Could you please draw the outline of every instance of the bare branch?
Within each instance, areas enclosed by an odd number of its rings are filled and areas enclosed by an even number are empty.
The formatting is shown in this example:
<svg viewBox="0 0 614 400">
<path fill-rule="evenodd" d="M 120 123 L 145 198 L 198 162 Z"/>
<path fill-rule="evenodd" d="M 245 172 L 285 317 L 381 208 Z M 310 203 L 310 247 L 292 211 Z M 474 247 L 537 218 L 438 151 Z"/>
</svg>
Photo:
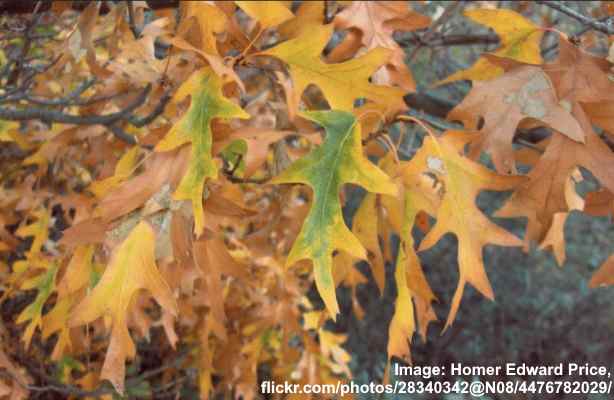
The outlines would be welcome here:
<svg viewBox="0 0 614 400">
<path fill-rule="evenodd" d="M 548 1 L 538 0 L 537 3 L 545 5 L 568 16 L 577 20 L 586 25 L 591 27 L 591 28 L 604 33 L 610 35 L 614 34 L 614 27 L 612 24 L 612 18 L 605 21 L 600 21 L 586 16 L 565 5 L 561 2 L 553 1 Z"/>
<path fill-rule="evenodd" d="M 96 124 L 108 126 L 128 117 L 136 109 L 144 103 L 151 89 L 151 85 L 148 85 L 134 101 L 121 111 L 104 115 L 83 116 L 79 115 L 67 114 L 63 112 L 42 108 L 36 108 L 18 109 L 10 107 L 0 107 L 0 119 L 15 121 L 21 121 L 37 119 L 49 123 L 63 123 L 77 125 L 96 125 Z"/>
<path fill-rule="evenodd" d="M 491 34 L 477 34 L 473 35 L 467 34 L 455 34 L 445 35 L 439 34 L 426 41 L 424 37 L 416 36 L 399 41 L 401 45 L 413 45 L 425 47 L 453 46 L 457 46 L 481 44 L 497 44 L 500 42 L 498 36 Z"/>
</svg>

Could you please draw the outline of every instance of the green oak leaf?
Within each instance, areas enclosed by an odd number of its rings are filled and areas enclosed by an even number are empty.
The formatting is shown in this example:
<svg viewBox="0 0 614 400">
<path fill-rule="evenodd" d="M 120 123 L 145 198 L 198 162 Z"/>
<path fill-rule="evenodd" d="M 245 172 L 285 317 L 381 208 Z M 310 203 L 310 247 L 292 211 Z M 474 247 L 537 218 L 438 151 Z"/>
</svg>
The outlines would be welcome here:
<svg viewBox="0 0 614 400">
<path fill-rule="evenodd" d="M 211 68 L 206 67 L 195 72 L 184 82 L 173 97 L 173 101 L 178 102 L 191 95 L 191 103 L 187 111 L 156 146 L 155 151 L 170 151 L 187 143 L 191 143 L 191 154 L 188 168 L 173 196 L 177 200 L 191 200 L 192 204 L 195 223 L 194 231 L 198 236 L 204 231 L 203 191 L 206 178 L 217 178 L 218 169 L 213 159 L 212 152 L 212 138 L 211 123 L 213 119 L 218 118 L 226 119 L 237 118 L 247 119 L 251 116 L 237 105 L 226 98 L 222 92 L 223 80 L 215 74 Z"/>
<path fill-rule="evenodd" d="M 310 211 L 293 246 L 285 264 L 290 265 L 304 259 L 309 259 L 313 262 L 316 286 L 326 306 L 333 318 L 339 312 L 332 273 L 332 255 L 335 250 L 342 250 L 358 258 L 366 259 L 366 251 L 354 234 L 348 229 L 343 220 L 339 191 L 343 184 L 350 183 L 359 185 L 371 192 L 390 194 L 396 194 L 397 188 L 390 178 L 363 155 L 362 148 L 360 127 L 353 114 L 341 110 L 304 112 L 302 116 L 323 126 L 327 132 L 323 144 L 292 164 L 271 182 L 275 184 L 290 183 L 300 183 L 309 185 L 313 190 L 313 199 Z"/>
</svg>

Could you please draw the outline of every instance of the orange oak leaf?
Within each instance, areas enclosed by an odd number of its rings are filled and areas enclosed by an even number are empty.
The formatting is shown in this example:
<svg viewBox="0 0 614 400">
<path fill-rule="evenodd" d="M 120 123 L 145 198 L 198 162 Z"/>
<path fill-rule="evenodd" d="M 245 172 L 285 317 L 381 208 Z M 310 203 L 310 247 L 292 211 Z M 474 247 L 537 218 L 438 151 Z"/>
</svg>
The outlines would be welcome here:
<svg viewBox="0 0 614 400">
<path fill-rule="evenodd" d="M 597 191 L 587 193 L 585 201 L 585 206 L 584 211 L 589 214 L 595 216 L 610 216 L 614 214 L 614 194 L 606 189 L 602 189 Z"/>
<path fill-rule="evenodd" d="M 544 153 L 528 175 L 528 180 L 519 187 L 495 215 L 503 217 L 526 217 L 528 221 L 527 230 L 525 238 L 526 246 L 532 240 L 541 241 L 549 228 L 556 213 L 569 211 L 566 195 L 566 182 L 577 166 L 588 169 L 599 181 L 603 185 L 610 190 L 614 190 L 614 154 L 592 129 L 589 122 L 580 105 L 576 102 L 572 111 L 574 116 L 580 123 L 586 135 L 586 143 L 582 144 L 574 141 L 555 131 Z"/>
<path fill-rule="evenodd" d="M 348 29 L 352 28 L 359 31 L 361 43 L 368 51 L 380 47 L 392 50 L 392 55 L 388 63 L 377 71 L 373 76 L 373 83 L 385 85 L 396 85 L 407 91 L 415 91 L 415 83 L 405 61 L 405 52 L 393 38 L 394 31 L 398 30 L 406 32 L 427 27 L 432 23 L 430 18 L 410 10 L 405 2 L 385 1 L 354 1 L 346 8 L 335 16 L 334 23 L 336 28 Z"/>
<path fill-rule="evenodd" d="M 449 231 L 457 236 L 459 252 L 458 259 L 460 274 L 458 286 L 453 298 L 450 312 L 445 327 L 449 327 L 453 322 L 461 301 L 465 285 L 468 282 L 489 299 L 493 299 L 494 295 L 483 265 L 482 248 L 488 243 L 504 246 L 519 246 L 523 243 L 518 238 L 489 220 L 476 205 L 476 196 L 483 190 L 507 191 L 514 188 L 524 181 L 524 177 L 498 175 L 490 170 L 460 154 L 467 142 L 469 136 L 463 132 L 451 131 L 436 140 L 431 137 L 425 139 L 423 146 L 430 155 L 423 167 L 438 177 L 443 183 L 443 196 L 436 216 L 437 221 L 420 244 L 419 251 L 425 250 L 433 246 Z"/>
<path fill-rule="evenodd" d="M 550 228 L 545 235 L 539 247 L 541 249 L 547 249 L 551 248 L 559 267 L 563 265 L 566 259 L 566 252 L 564 232 L 565 223 L 570 214 L 569 212 L 559 212 L 554 215 Z M 580 170 L 576 168 L 568 178 L 565 187 L 565 195 L 567 204 L 570 211 L 575 210 L 582 211 L 584 207 L 584 199 L 577 194 L 575 187 L 576 183 L 582 180 L 582 176 Z"/>
<path fill-rule="evenodd" d="M 589 287 L 594 288 L 601 286 L 608 286 L 614 284 L 614 254 L 612 254 L 599 268 L 593 275 L 589 283 Z"/>
<path fill-rule="evenodd" d="M 589 54 L 562 37 L 559 41 L 559 54 L 556 61 L 543 65 L 544 71 L 548 74 L 556 89 L 559 99 L 564 99 L 582 102 L 614 101 L 614 84 L 609 77 L 608 72 L 611 64 L 606 60 Z"/>
<path fill-rule="evenodd" d="M 501 173 L 516 172 L 512 143 L 517 127 L 522 120 L 530 118 L 543 122 L 575 141 L 584 142 L 584 134 L 578 122 L 571 114 L 569 109 L 560 105 L 549 77 L 539 67 L 529 66 L 519 66 L 492 80 L 484 82 L 474 82 L 472 89 L 459 105 L 448 114 L 448 119 L 462 121 L 468 129 L 477 129 L 480 119 L 484 118 L 484 125 L 478 132 L 472 143 L 471 156 L 476 159 L 483 150 L 489 153 L 497 171 Z"/>
</svg>

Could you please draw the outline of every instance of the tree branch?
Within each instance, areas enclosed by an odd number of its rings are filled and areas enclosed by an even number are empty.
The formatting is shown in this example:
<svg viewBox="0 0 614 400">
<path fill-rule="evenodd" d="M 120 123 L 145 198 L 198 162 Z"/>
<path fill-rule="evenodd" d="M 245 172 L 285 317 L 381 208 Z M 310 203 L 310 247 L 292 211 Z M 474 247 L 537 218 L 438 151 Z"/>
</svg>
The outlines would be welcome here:
<svg viewBox="0 0 614 400">
<path fill-rule="evenodd" d="M 107 126 L 126 118 L 136 109 L 144 103 L 151 89 L 151 85 L 147 85 L 146 87 L 136 99 L 123 110 L 118 112 L 102 115 L 83 116 L 79 115 L 67 114 L 63 112 L 42 108 L 36 108 L 18 109 L 6 107 L 0 107 L 0 119 L 15 121 L 22 121 L 36 119 L 50 123 L 61 123 L 77 125 L 94 125 L 98 124 Z"/>
<path fill-rule="evenodd" d="M 477 34 L 473 35 L 469 34 L 460 34 L 442 35 L 440 34 L 428 40 L 419 36 L 406 39 L 400 41 L 400 45 L 417 45 L 425 47 L 452 46 L 481 44 L 497 44 L 500 42 L 498 36 L 491 34 Z"/>
<path fill-rule="evenodd" d="M 591 27 L 591 28 L 604 33 L 610 35 L 614 34 L 614 27 L 612 24 L 612 19 L 609 19 L 604 22 L 588 17 L 563 4 L 562 2 L 537 0 L 536 3 L 542 4 L 566 15 L 577 20 L 586 25 Z"/>
</svg>

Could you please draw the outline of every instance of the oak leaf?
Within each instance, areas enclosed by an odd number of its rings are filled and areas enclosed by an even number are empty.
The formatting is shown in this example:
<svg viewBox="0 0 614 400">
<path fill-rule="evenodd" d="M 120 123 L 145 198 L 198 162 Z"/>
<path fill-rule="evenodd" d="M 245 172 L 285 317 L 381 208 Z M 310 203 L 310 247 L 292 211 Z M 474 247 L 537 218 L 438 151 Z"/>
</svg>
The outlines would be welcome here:
<svg viewBox="0 0 614 400">
<path fill-rule="evenodd" d="M 589 283 L 589 287 L 594 288 L 601 286 L 608 286 L 614 284 L 614 254 L 609 256 L 609 257 L 599 268 L 593 275 Z"/>
<path fill-rule="evenodd" d="M 392 54 L 390 50 L 382 48 L 377 48 L 357 58 L 342 63 L 328 64 L 322 61 L 321 54 L 333 32 L 333 26 L 329 24 L 303 32 L 297 37 L 258 54 L 276 57 L 286 63 L 293 82 L 293 92 L 288 98 L 289 107 L 297 111 L 300 97 L 309 84 L 314 84 L 320 88 L 331 108 L 337 110 L 352 111 L 356 99 L 365 98 L 378 103 L 384 104 L 387 111 L 393 113 L 406 107 L 403 100 L 404 91 L 397 88 L 380 86 L 369 83 L 369 78 L 378 68 L 389 60 Z"/>
<path fill-rule="evenodd" d="M 325 1 L 321 0 L 313 1 L 302 2 L 296 12 L 294 17 L 286 21 L 279 26 L 277 30 L 281 36 L 288 39 L 296 37 L 302 33 L 315 27 L 323 24 L 325 15 Z"/>
<path fill-rule="evenodd" d="M 389 222 L 399 235 L 400 242 L 398 248 L 394 275 L 397 292 L 394 313 L 388 329 L 389 337 L 387 348 L 388 360 L 395 356 L 409 361 L 411 357 L 409 345 L 415 332 L 419 332 L 423 339 L 426 339 L 426 331 L 429 323 L 437 319 L 431 304 L 436 298 L 427 281 L 416 251 L 412 231 L 421 212 L 434 216 L 440 204 L 433 179 L 425 173 L 424 167 L 431 156 L 425 147 L 421 147 L 410 160 L 397 164 L 389 155 L 382 160 L 382 167 L 386 172 L 395 177 L 401 196 L 381 196 L 382 205 L 386 211 Z M 389 373 L 389 364 L 386 370 L 386 378 Z"/>
<path fill-rule="evenodd" d="M 260 1 L 256 2 L 250 1 L 234 1 L 246 14 L 260 22 L 262 29 L 269 28 L 280 24 L 294 17 L 291 11 L 279 1 Z"/>
<path fill-rule="evenodd" d="M 451 308 L 445 327 L 449 327 L 453 322 L 461 301 L 465 285 L 469 283 L 490 300 L 495 297 L 484 268 L 482 249 L 488 243 L 503 246 L 519 246 L 523 243 L 518 238 L 489 220 L 476 205 L 476 199 L 481 190 L 507 191 L 514 188 L 524 181 L 524 177 L 498 175 L 485 167 L 461 155 L 462 151 L 468 140 L 467 133 L 451 131 L 436 140 L 431 137 L 425 139 L 423 147 L 430 155 L 424 167 L 439 178 L 443 184 L 443 196 L 436 216 L 437 221 L 420 244 L 419 251 L 431 248 L 448 232 L 454 233 L 458 241 L 459 283 L 453 298 Z"/>
<path fill-rule="evenodd" d="M 585 206 L 584 211 L 588 214 L 594 216 L 610 216 L 614 214 L 614 194 L 606 189 L 602 189 L 597 191 L 587 193 L 585 201 Z"/>
<path fill-rule="evenodd" d="M 564 135 L 554 132 L 549 144 L 537 163 L 527 175 L 529 179 L 518 188 L 499 211 L 495 215 L 503 217 L 526 217 L 528 221 L 525 239 L 527 246 L 530 240 L 541 241 L 550 227 L 555 214 L 561 212 L 566 212 L 570 209 L 567 201 L 566 188 L 566 182 L 577 166 L 588 169 L 597 179 L 600 183 L 610 190 L 614 190 L 614 154 L 592 129 L 589 122 L 580 105 L 575 103 L 572 110 L 574 117 L 578 120 L 586 135 L 586 143 L 582 144 L 569 139 Z"/>
<path fill-rule="evenodd" d="M 556 61 L 543 65 L 544 71 L 548 74 L 556 89 L 559 98 L 583 103 L 605 101 L 614 101 L 614 84 L 611 80 L 608 73 L 611 64 L 605 59 L 594 56 L 586 52 L 569 42 L 564 36 L 559 39 L 559 54 Z"/>
<path fill-rule="evenodd" d="M 405 52 L 393 38 L 394 31 L 398 30 L 406 32 L 428 27 L 431 22 L 430 18 L 417 13 L 410 10 L 405 2 L 385 1 L 374 2 L 370 1 L 354 1 L 346 8 L 335 16 L 334 23 L 337 28 L 347 29 L 351 28 L 359 30 L 361 43 L 368 51 L 379 47 L 389 49 L 393 52 L 390 61 L 373 75 L 373 81 L 378 84 L 389 85 L 396 85 L 407 91 L 415 91 L 415 83 L 405 61 Z"/>
<path fill-rule="evenodd" d="M 55 280 L 58 269 L 57 265 L 51 265 L 43 272 L 38 275 L 23 282 L 21 286 L 21 290 L 38 289 L 37 295 L 33 302 L 26 307 L 18 316 L 16 322 L 18 324 L 28 321 L 30 321 L 23 334 L 22 338 L 27 349 L 29 347 L 33 333 L 37 327 L 41 327 L 43 306 L 55 289 Z"/>
<path fill-rule="evenodd" d="M 178 48 L 195 52 L 202 56 L 209 64 L 213 71 L 224 80 L 228 79 L 236 82 L 239 87 L 244 91 L 244 86 L 241 80 L 232 67 L 226 64 L 218 51 L 217 42 L 217 36 L 225 33 L 229 25 L 228 17 L 221 9 L 212 4 L 205 2 L 186 2 L 181 5 L 185 7 L 185 13 L 184 22 L 180 26 L 177 35 L 171 38 L 171 43 Z M 199 34 L 190 36 L 192 26 L 198 26 Z"/>
<path fill-rule="evenodd" d="M 384 293 L 385 277 L 385 269 L 384 258 L 380 247 L 379 236 L 379 220 L 380 209 L 378 202 L 377 195 L 373 193 L 367 193 L 361 204 L 355 214 L 352 221 L 352 232 L 360 241 L 367 251 L 367 255 L 375 281 L 380 291 L 380 295 Z"/>
<path fill-rule="evenodd" d="M 203 192 L 206 179 L 217 179 L 218 169 L 212 157 L 212 140 L 211 123 L 214 119 L 249 118 L 248 114 L 222 94 L 222 80 L 207 67 L 193 73 L 189 79 L 183 83 L 174 96 L 174 101 L 180 101 L 191 95 L 191 103 L 188 110 L 157 145 L 155 150 L 160 152 L 172 150 L 187 143 L 191 143 L 191 153 L 188 168 L 184 176 L 174 194 L 175 200 L 190 200 L 192 204 L 195 223 L 194 232 L 198 235 L 202 234 L 204 227 L 203 200 Z"/>
<path fill-rule="evenodd" d="M 89 189 L 98 197 L 101 198 L 112 189 L 128 178 L 129 178 L 136 166 L 138 160 L 139 150 L 139 146 L 135 146 L 123 154 L 116 164 L 114 174 L 111 176 L 104 179 L 92 182 Z"/>
<path fill-rule="evenodd" d="M 519 62 L 530 64 L 541 64 L 542 60 L 540 46 L 543 30 L 521 15 L 511 9 L 476 9 L 464 11 L 464 15 L 477 22 L 493 29 L 499 36 L 501 43 L 500 48 L 491 54 L 498 56 L 513 59 Z M 459 71 L 442 80 L 438 84 L 459 80 L 486 80 L 494 78 L 502 74 L 504 70 L 499 66 L 492 63 L 486 57 L 482 57 L 469 69 Z"/>
<path fill-rule="evenodd" d="M 485 82 L 474 82 L 470 93 L 448 115 L 448 119 L 462 121 L 468 129 L 477 129 L 481 116 L 484 120 L 484 124 L 478 132 L 476 140 L 472 140 L 471 156 L 476 159 L 482 151 L 488 152 L 497 171 L 501 173 L 516 172 L 512 143 L 517 127 L 522 120 L 529 118 L 541 121 L 575 141 L 584 142 L 584 133 L 578 122 L 564 106 L 560 105 L 551 82 L 541 68 L 532 66 L 520 66 L 493 80 Z"/>
<path fill-rule="evenodd" d="M 325 127 L 326 135 L 324 143 L 307 155 L 295 162 L 271 182 L 275 184 L 288 183 L 300 183 L 310 185 L 313 190 L 313 199 L 311 209 L 287 258 L 286 264 L 291 265 L 303 259 L 309 259 L 313 261 L 316 285 L 330 314 L 334 317 L 339 311 L 336 298 L 334 281 L 331 273 L 332 261 L 332 253 L 337 249 L 342 250 L 355 257 L 366 259 L 366 252 L 358 239 L 349 231 L 343 220 L 339 195 L 340 187 L 347 182 L 359 185 L 372 192 L 395 194 L 397 189 L 388 176 L 367 160 L 362 153 L 360 128 L 352 114 L 341 111 L 315 111 L 303 113 L 304 117 Z"/>
<path fill-rule="evenodd" d="M 566 259 L 566 245 L 564 233 L 565 224 L 572 210 L 583 211 L 585 203 L 583 198 L 577 193 L 575 188 L 576 184 L 582 180 L 582 176 L 580 170 L 576 168 L 568 178 L 565 187 L 565 195 L 568 208 L 570 212 L 560 212 L 554 214 L 551 225 L 540 244 L 539 248 L 543 250 L 547 249 L 551 249 L 559 266 L 563 265 Z"/>
<path fill-rule="evenodd" d="M 73 311 L 69 321 L 69 326 L 73 327 L 89 323 L 106 314 L 110 315 L 113 319 L 110 343 L 102 370 L 101 379 L 108 379 L 119 393 L 123 394 L 124 388 L 125 358 L 133 358 L 135 354 L 135 347 L 128 330 L 127 323 L 127 311 L 134 296 L 141 289 L 149 290 L 154 299 L 165 309 L 176 315 L 177 307 L 172 293 L 160 274 L 155 263 L 154 251 L 155 245 L 155 233 L 149 224 L 141 221 L 131 232 L 121 245 L 115 250 L 110 262 L 98 283 L 91 292 Z"/>
<path fill-rule="evenodd" d="M 33 240 L 28 253 L 31 255 L 39 254 L 47 241 L 49 236 L 49 228 L 51 221 L 51 216 L 49 211 L 45 208 L 41 208 L 32 213 L 36 220 L 29 224 L 20 226 L 16 231 L 16 235 L 23 238 L 24 237 L 32 236 Z"/>
</svg>

